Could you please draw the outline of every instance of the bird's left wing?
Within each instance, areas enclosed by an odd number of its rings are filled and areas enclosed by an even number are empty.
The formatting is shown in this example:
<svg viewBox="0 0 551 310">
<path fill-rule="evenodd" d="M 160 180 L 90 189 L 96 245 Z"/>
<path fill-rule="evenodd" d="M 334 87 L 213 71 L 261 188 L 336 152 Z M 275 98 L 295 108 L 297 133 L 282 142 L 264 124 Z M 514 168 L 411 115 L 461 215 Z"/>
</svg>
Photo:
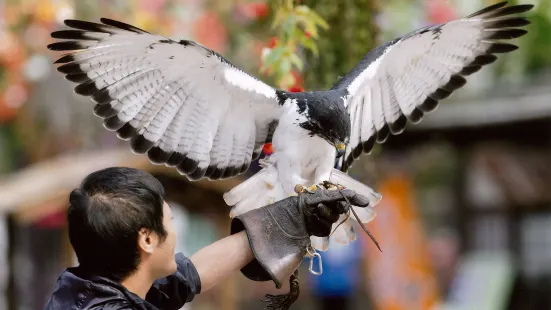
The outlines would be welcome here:
<svg viewBox="0 0 551 310">
<path fill-rule="evenodd" d="M 64 24 L 75 29 L 52 32 L 52 37 L 71 40 L 49 44 L 49 49 L 70 52 L 55 62 L 63 64 L 57 68 L 68 80 L 80 84 L 75 87 L 75 93 L 91 97 L 95 104 L 94 113 L 104 119 L 104 125 L 108 130 L 116 131 L 119 138 L 130 141 L 131 148 L 135 153 L 146 154 L 153 163 L 176 167 L 179 172 L 194 180 L 203 178 L 216 179 L 228 178 L 245 172 L 253 159 L 257 159 L 281 113 L 281 107 L 277 99 L 276 90 L 236 67 L 217 53 L 193 41 L 182 40 L 177 42 L 118 21 L 102 18 L 102 24 L 68 19 Z"/>
<path fill-rule="evenodd" d="M 346 172 L 355 159 L 363 153 L 369 153 L 376 142 L 383 143 L 390 134 L 399 134 L 404 130 L 408 120 L 413 123 L 420 122 L 424 114 L 435 109 L 439 101 L 450 96 L 452 92 L 463 86 L 466 82 L 465 77 L 498 59 L 494 54 L 510 52 L 518 48 L 515 45 L 496 41 L 502 39 L 512 39 L 524 35 L 527 31 L 517 28 L 530 24 L 525 18 L 509 15 L 525 12 L 531 9 L 533 5 L 518 5 L 506 7 L 506 1 L 488 7 L 461 19 L 417 30 L 380 46 L 367 54 L 351 72 L 336 83 L 332 89 L 346 90 L 348 94 L 345 101 L 351 120 L 351 136 L 344 155 L 338 161 L 339 169 Z"/>
</svg>

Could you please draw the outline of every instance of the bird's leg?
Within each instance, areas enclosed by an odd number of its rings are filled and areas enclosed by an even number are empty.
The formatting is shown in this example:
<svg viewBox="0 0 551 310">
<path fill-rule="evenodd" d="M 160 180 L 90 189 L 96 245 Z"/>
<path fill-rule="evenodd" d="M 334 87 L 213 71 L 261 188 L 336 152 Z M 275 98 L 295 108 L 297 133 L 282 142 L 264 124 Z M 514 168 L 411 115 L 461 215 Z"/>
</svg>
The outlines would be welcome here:
<svg viewBox="0 0 551 310">
<path fill-rule="evenodd" d="M 265 299 L 261 300 L 267 303 L 266 309 L 285 310 L 289 309 L 292 304 L 297 300 L 300 293 L 300 290 L 298 278 L 298 268 L 291 276 L 289 280 L 290 286 L 290 290 L 288 293 L 279 295 L 266 294 Z"/>
</svg>

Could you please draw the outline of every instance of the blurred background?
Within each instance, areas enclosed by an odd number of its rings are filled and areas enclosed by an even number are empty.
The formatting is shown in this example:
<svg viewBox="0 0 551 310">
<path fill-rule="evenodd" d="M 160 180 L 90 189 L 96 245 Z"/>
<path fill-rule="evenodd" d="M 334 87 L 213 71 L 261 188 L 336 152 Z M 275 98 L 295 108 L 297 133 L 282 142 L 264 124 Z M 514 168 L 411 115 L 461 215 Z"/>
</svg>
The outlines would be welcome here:
<svg viewBox="0 0 551 310">
<path fill-rule="evenodd" d="M 270 84 L 293 91 L 325 89 L 350 70 L 372 47 L 418 28 L 464 16 L 499 1 L 481 0 L 316 0 L 292 1 L 198 0 L 0 0 L 0 309 L 26 310 L 43 309 L 59 275 L 67 266 L 78 265 L 68 240 L 65 220 L 68 194 L 88 173 L 109 166 L 127 166 L 142 169 L 155 175 L 167 187 L 167 197 L 177 218 L 179 233 L 178 249 L 188 255 L 229 233 L 229 208 L 223 204 L 222 194 L 258 170 L 256 163 L 246 175 L 226 181 L 189 183 L 173 169 L 150 164 L 145 156 L 132 155 L 126 143 L 104 129 L 100 120 L 92 114 L 92 101 L 72 93 L 75 85 L 63 79 L 52 64 L 60 55 L 46 49 L 52 31 L 64 29 L 63 19 L 72 18 L 99 21 L 100 17 L 114 18 L 171 38 L 195 40 L 226 56 L 229 60 Z M 323 254 L 324 274 L 315 277 L 307 272 L 308 260 L 300 270 L 301 295 L 293 309 L 314 309 L 445 310 L 551 309 L 551 0 L 509 1 L 513 3 L 532 3 L 536 7 L 527 15 L 532 22 L 527 35 L 512 42 L 522 47 L 468 78 L 468 83 L 416 126 L 409 125 L 403 134 L 392 137 L 356 163 L 349 174 L 384 194 L 375 220 L 367 225 L 382 246 L 382 254 L 362 232 L 351 245 L 336 245 Z M 238 274 L 198 297 L 184 309 L 205 310 L 261 309 L 264 293 L 277 293 L 272 283 L 255 283 Z"/>
</svg>

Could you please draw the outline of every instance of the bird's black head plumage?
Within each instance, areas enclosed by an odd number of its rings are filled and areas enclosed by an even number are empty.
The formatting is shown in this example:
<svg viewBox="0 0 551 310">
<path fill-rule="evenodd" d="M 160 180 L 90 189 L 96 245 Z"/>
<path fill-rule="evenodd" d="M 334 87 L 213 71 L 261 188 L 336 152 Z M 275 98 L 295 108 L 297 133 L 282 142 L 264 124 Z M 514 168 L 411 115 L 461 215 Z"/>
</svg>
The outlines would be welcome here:
<svg viewBox="0 0 551 310">
<path fill-rule="evenodd" d="M 349 115 L 345 107 L 342 97 L 346 94 L 342 91 L 323 91 L 292 93 L 284 93 L 285 97 L 297 100 L 298 112 L 306 117 L 306 121 L 299 123 L 298 125 L 309 131 L 311 135 L 316 135 L 326 140 L 331 144 L 340 143 L 348 143 L 351 130 L 351 124 Z"/>
</svg>

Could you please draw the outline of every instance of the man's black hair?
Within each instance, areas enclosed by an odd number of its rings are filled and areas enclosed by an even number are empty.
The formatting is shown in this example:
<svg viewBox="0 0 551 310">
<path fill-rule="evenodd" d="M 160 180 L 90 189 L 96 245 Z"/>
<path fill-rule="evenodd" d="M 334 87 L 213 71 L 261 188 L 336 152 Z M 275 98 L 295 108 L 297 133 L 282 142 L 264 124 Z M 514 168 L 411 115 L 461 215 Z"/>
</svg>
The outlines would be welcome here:
<svg viewBox="0 0 551 310">
<path fill-rule="evenodd" d="M 162 242 L 167 234 L 163 224 L 163 205 L 164 189 L 161 183 L 154 177 L 146 172 L 131 168 L 121 167 L 112 167 L 93 172 L 84 179 L 79 188 L 73 190 L 70 195 L 70 205 L 68 211 L 68 222 L 69 238 L 78 259 L 80 266 L 87 272 L 120 281 L 130 275 L 139 265 L 140 254 L 137 242 L 139 232 L 141 228 L 146 228 L 160 236 Z"/>
</svg>

